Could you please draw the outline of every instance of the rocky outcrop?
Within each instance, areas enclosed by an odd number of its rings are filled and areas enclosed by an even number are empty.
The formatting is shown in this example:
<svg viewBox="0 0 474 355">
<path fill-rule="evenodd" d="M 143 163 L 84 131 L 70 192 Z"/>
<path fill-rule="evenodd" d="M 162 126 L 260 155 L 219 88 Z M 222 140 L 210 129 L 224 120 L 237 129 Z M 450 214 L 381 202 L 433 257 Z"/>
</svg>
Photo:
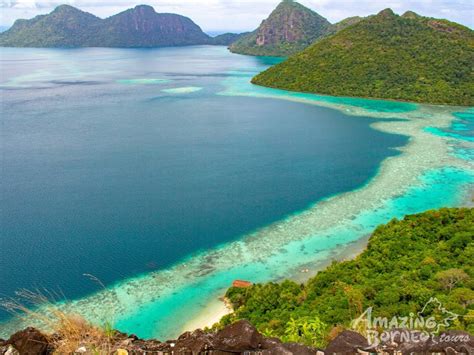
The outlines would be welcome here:
<svg viewBox="0 0 474 355">
<path fill-rule="evenodd" d="M 267 338 L 260 333 L 247 320 L 241 320 L 219 331 L 211 332 L 206 332 L 199 330 L 182 334 L 178 339 L 165 342 L 154 340 L 142 340 L 135 336 L 116 332 L 111 341 L 110 347 L 111 353 L 123 355 L 132 354 L 197 354 L 220 355 L 233 354 L 264 355 L 308 355 L 341 354 L 414 354 L 474 354 L 474 340 L 470 334 L 462 331 L 447 331 L 438 336 L 423 338 L 420 332 L 410 331 L 410 337 L 402 336 L 403 330 L 392 330 L 390 340 L 372 345 L 361 335 L 352 331 L 344 331 L 328 344 L 326 350 L 319 350 L 299 344 L 289 343 L 282 343 L 278 338 Z M 54 344 L 49 341 L 55 337 L 47 337 L 34 328 L 28 328 L 15 334 L 7 341 L 0 340 L 0 354 L 41 355 L 54 353 Z M 75 353 L 94 353 L 86 346 L 82 346 Z"/>
<path fill-rule="evenodd" d="M 242 320 L 216 332 L 206 332 L 199 330 L 182 334 L 178 339 L 165 342 L 161 342 L 154 340 L 143 340 L 133 335 L 131 336 L 117 332 L 111 342 L 111 348 L 113 354 L 202 354 L 213 354 L 217 355 L 234 354 L 285 354 L 312 355 L 317 353 L 316 349 L 297 344 L 284 344 L 276 338 L 266 338 L 255 329 L 248 321 Z M 54 349 L 53 344 L 49 343 L 48 338 L 34 328 L 28 328 L 15 334 L 8 340 L 0 344 L 0 354 L 12 354 L 16 350 L 21 355 L 25 354 L 32 355 L 44 355 L 52 353 Z M 88 349 L 86 345 L 79 350 L 91 353 L 92 349 Z"/>
<path fill-rule="evenodd" d="M 474 353 L 474 339 L 469 333 L 461 331 L 452 330 L 444 332 L 436 336 L 431 336 L 426 333 L 414 330 L 398 329 L 393 329 L 384 333 L 379 338 L 384 340 L 379 342 L 375 341 L 371 344 L 361 335 L 352 331 L 345 331 L 340 334 L 329 344 L 324 352 L 326 354 L 352 354 L 363 353 L 386 354 L 463 354 L 469 355 Z"/>
<path fill-rule="evenodd" d="M 198 44 L 207 44 L 211 39 L 204 31 L 190 19 L 181 15 L 165 13 L 156 13 L 153 7 L 146 5 L 139 5 L 132 9 L 127 10 L 104 20 L 99 32 L 95 38 L 91 40 L 91 46 L 122 47 L 143 47 L 174 46 Z"/>
<path fill-rule="evenodd" d="M 215 349 L 236 352 L 242 352 L 250 349 L 257 350 L 262 348 L 264 338 L 248 321 L 240 321 L 227 327 L 215 335 Z"/>
<path fill-rule="evenodd" d="M 358 333 L 356 332 L 346 330 L 337 336 L 328 346 L 326 350 L 327 354 L 354 354 L 361 350 L 367 349 L 369 346 L 367 339 Z"/>
<path fill-rule="evenodd" d="M 201 330 L 197 330 L 193 332 L 187 332 L 181 335 L 178 339 L 174 347 L 175 351 L 183 353 L 189 352 L 194 353 L 199 353 L 208 351 L 214 348 L 214 343 L 212 338 L 213 337 Z"/>
<path fill-rule="evenodd" d="M 22 355 L 24 354 L 33 355 L 45 355 L 51 352 L 52 348 L 50 347 L 50 343 L 47 337 L 39 331 L 37 329 L 29 327 L 12 335 L 9 340 L 4 343 L 5 347 L 5 352 L 15 353 L 10 350 L 12 347 Z"/>
<path fill-rule="evenodd" d="M 328 20 L 306 7 L 292 0 L 283 0 L 270 15 L 256 30 L 244 36 L 235 42 L 230 46 L 230 50 L 235 53 L 251 55 L 268 56 L 288 56 L 302 50 L 318 39 L 329 33 L 332 27 Z"/>
<path fill-rule="evenodd" d="M 382 342 L 376 349 L 387 352 L 398 352 L 402 354 L 417 354 L 421 353 L 434 354 L 474 354 L 474 339 L 469 333 L 456 330 L 451 330 L 444 332 L 437 336 L 429 336 L 425 333 L 415 330 L 393 329 L 386 333 L 390 340 Z"/>
</svg>

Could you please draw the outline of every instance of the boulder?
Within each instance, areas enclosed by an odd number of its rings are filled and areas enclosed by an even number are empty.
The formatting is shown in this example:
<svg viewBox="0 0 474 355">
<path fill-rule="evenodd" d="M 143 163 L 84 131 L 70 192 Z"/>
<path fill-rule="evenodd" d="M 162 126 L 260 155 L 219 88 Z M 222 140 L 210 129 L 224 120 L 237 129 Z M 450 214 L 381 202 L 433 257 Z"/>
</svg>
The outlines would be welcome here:
<svg viewBox="0 0 474 355">
<path fill-rule="evenodd" d="M 167 343 L 162 343 L 158 341 L 154 340 L 136 340 L 127 346 L 128 351 L 134 354 L 149 353 L 164 352 L 171 351 L 171 346 Z"/>
<path fill-rule="evenodd" d="M 316 355 L 318 351 L 319 350 L 309 347 L 300 344 L 292 343 L 286 343 L 288 344 L 283 344 L 283 347 L 292 354 L 295 355 Z"/>
<path fill-rule="evenodd" d="M 20 354 L 25 355 L 39 355 L 48 354 L 50 349 L 50 345 L 47 337 L 38 330 L 34 328 L 29 327 L 12 335 L 6 344 L 13 346 Z"/>
<path fill-rule="evenodd" d="M 376 348 L 380 352 L 384 351 L 393 352 L 397 352 L 402 354 L 423 353 L 429 354 L 434 353 L 447 353 L 454 354 L 458 353 L 471 354 L 474 347 L 474 343 L 472 337 L 469 333 L 456 330 L 447 331 L 437 336 L 432 336 L 428 333 L 415 330 L 399 329 L 393 329 L 387 334 L 390 334 L 390 341 L 387 341 Z"/>
<path fill-rule="evenodd" d="M 422 353 L 426 352 L 429 347 L 430 338 L 424 333 L 417 330 L 404 329 L 400 328 L 398 329 L 394 328 L 381 334 L 381 337 L 388 339 L 383 342 L 376 347 L 379 352 L 385 351 L 392 352 L 397 351 L 403 354 L 408 353 Z"/>
<path fill-rule="evenodd" d="M 325 354 L 354 354 L 361 350 L 368 348 L 369 346 L 367 339 L 358 333 L 353 331 L 346 330 L 341 333 L 332 341 L 330 343 L 326 349 Z"/>
<path fill-rule="evenodd" d="M 201 330 L 197 330 L 192 332 L 187 332 L 181 335 L 177 340 L 175 344 L 174 351 L 178 353 L 188 353 L 186 352 L 195 353 L 199 353 L 208 351 L 213 348 L 213 344 L 212 337 L 208 334 Z"/>
<path fill-rule="evenodd" d="M 274 337 L 270 338 L 265 338 L 262 340 L 261 347 L 262 349 L 266 350 L 275 348 L 283 344 L 280 339 L 275 337 Z"/>
<path fill-rule="evenodd" d="M 280 344 L 270 349 L 266 349 L 261 352 L 261 354 L 259 351 L 259 354 L 264 355 L 293 355 L 293 353 L 289 350 L 285 348 L 282 344 Z"/>
<path fill-rule="evenodd" d="M 214 336 L 214 349 L 227 352 L 242 352 L 262 349 L 261 348 L 265 338 L 257 331 L 255 327 L 245 320 L 242 320 L 226 327 Z"/>
<path fill-rule="evenodd" d="M 277 338 L 264 338 L 261 347 L 263 349 L 261 353 L 263 355 L 270 355 L 274 354 L 279 355 L 286 355 L 284 354 L 293 355 L 317 355 L 317 350 L 303 345 L 292 343 L 283 343 Z"/>
<path fill-rule="evenodd" d="M 432 352 L 446 352 L 446 349 L 450 348 L 456 352 L 472 354 L 474 349 L 474 337 L 468 333 L 463 331 L 457 330 L 451 330 L 443 332 L 438 336 L 434 337 L 429 343 L 427 347 L 427 351 Z"/>
</svg>

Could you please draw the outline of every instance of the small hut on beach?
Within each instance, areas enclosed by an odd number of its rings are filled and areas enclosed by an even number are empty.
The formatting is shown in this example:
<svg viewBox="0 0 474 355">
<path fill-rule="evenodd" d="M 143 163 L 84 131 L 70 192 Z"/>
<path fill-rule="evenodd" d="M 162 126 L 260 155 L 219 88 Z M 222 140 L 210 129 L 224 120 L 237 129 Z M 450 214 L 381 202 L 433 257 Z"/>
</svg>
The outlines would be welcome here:
<svg viewBox="0 0 474 355">
<path fill-rule="evenodd" d="M 251 282 L 242 280 L 235 280 L 234 282 L 233 280 L 232 286 L 238 288 L 247 288 L 252 286 L 253 284 Z"/>
</svg>

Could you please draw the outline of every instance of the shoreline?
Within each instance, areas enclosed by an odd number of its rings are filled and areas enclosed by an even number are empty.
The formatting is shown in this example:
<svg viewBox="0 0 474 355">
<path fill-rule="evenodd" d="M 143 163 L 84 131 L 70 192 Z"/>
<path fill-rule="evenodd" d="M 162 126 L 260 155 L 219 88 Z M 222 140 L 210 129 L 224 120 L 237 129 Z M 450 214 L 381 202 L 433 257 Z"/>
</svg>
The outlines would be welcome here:
<svg viewBox="0 0 474 355">
<path fill-rule="evenodd" d="M 302 269 L 298 270 L 292 275 L 275 281 L 279 282 L 288 279 L 300 283 L 305 283 L 311 278 L 315 276 L 318 272 L 323 270 L 335 260 L 341 262 L 354 259 L 366 249 L 368 241 L 372 235 L 367 235 L 347 245 L 344 249 L 339 258 L 329 259 L 322 262 L 314 264 L 302 265 Z M 214 324 L 219 322 L 222 317 L 233 313 L 232 307 L 228 300 L 223 296 L 213 299 L 202 308 L 197 316 L 186 323 L 182 328 L 182 332 L 191 331 L 199 329 L 211 328 Z"/>
<path fill-rule="evenodd" d="M 219 322 L 221 318 L 229 314 L 233 313 L 232 307 L 228 301 L 223 297 L 219 297 L 218 299 L 214 299 L 206 305 L 198 316 L 188 321 L 182 328 L 181 332 L 192 331 L 199 329 L 211 328 L 214 324 Z"/>
</svg>

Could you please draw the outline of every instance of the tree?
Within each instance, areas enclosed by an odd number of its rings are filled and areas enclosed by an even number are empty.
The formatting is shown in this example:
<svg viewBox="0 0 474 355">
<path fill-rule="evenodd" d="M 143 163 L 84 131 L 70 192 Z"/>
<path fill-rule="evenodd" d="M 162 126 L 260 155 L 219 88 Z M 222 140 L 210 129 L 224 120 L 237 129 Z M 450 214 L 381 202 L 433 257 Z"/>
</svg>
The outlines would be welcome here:
<svg viewBox="0 0 474 355">
<path fill-rule="evenodd" d="M 445 290 L 451 291 L 458 283 L 466 281 L 470 278 L 463 270 L 459 269 L 449 269 L 444 271 L 438 272 L 436 275 L 436 280 L 441 284 L 442 288 L 447 289 Z"/>
<path fill-rule="evenodd" d="M 453 290 L 450 296 L 450 298 L 454 300 L 456 304 L 457 304 L 461 305 L 465 310 L 469 305 L 474 304 L 474 290 L 466 288 L 458 288 L 454 290 Z"/>
<path fill-rule="evenodd" d="M 327 325 L 321 321 L 318 317 L 304 317 L 296 320 L 292 317 L 288 323 L 287 323 L 285 331 L 285 336 L 282 340 L 289 342 L 294 342 L 303 343 L 310 346 L 322 346 L 324 342 L 324 339 L 326 332 Z"/>
</svg>

